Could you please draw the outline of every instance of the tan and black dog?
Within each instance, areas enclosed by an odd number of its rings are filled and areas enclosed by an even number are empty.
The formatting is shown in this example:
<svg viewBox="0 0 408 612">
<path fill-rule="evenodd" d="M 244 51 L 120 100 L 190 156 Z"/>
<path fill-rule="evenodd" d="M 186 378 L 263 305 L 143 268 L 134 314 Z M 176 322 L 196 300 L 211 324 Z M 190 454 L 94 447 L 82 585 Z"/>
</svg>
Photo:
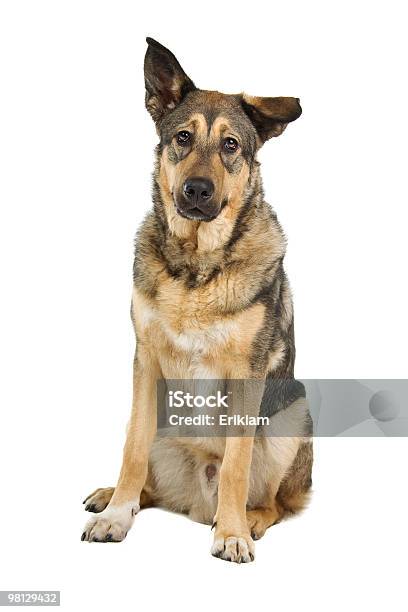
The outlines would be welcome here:
<svg viewBox="0 0 408 612">
<path fill-rule="evenodd" d="M 212 554 L 229 561 L 248 562 L 254 558 L 254 541 L 287 513 L 303 509 L 311 486 L 312 452 L 310 425 L 306 412 L 294 435 L 175 438 L 157 437 L 156 382 L 161 379 L 243 379 L 263 381 L 265 390 L 257 412 L 268 413 L 268 390 L 270 381 L 279 381 L 279 393 L 274 396 L 272 413 L 277 420 L 303 392 L 293 393 L 295 347 L 291 293 L 283 267 L 285 240 L 275 214 L 264 198 L 257 152 L 266 140 L 278 135 L 302 113 L 297 97 L 253 97 L 245 94 L 231 95 L 198 89 L 169 50 L 150 38 L 145 60 L 146 106 L 155 122 L 160 141 L 156 151 L 157 160 L 154 173 L 153 208 L 141 226 L 136 242 L 132 315 L 137 341 L 134 363 L 134 397 L 121 470 L 116 488 L 98 489 L 86 499 L 86 509 L 97 513 L 87 524 L 81 539 L 96 542 L 123 541 L 140 507 L 155 505 L 188 514 L 192 519 L 215 525 Z"/>
</svg>

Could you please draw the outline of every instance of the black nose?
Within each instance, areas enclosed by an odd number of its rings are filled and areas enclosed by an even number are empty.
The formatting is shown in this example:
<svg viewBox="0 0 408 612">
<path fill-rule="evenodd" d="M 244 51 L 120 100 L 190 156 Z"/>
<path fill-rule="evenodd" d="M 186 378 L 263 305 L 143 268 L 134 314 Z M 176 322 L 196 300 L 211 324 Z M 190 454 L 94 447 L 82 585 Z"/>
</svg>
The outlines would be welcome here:
<svg viewBox="0 0 408 612">
<path fill-rule="evenodd" d="M 192 202 L 196 206 L 203 203 L 211 198 L 214 192 L 214 185 L 211 180 L 203 177 L 189 177 L 185 182 L 183 186 L 183 191 L 186 198 Z"/>
</svg>

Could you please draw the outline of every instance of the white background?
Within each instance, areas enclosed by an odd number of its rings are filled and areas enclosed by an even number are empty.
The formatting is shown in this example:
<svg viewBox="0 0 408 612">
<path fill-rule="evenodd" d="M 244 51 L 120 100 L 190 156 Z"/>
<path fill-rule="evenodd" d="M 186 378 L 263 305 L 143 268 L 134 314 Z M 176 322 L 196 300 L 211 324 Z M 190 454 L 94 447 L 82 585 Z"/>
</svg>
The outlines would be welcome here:
<svg viewBox="0 0 408 612">
<path fill-rule="evenodd" d="M 407 142 L 406 29 L 402 2 L 239 2 L 76 2 L 12 1 L 0 4 L 0 130 L 1 390 L 0 589 L 62 589 L 63 610 L 208 609 L 222 608 L 306 610 L 406 609 L 406 484 L 407 442 L 403 439 L 317 439 L 313 502 L 305 515 L 272 528 L 258 545 L 256 562 L 248 566 L 231 565 L 209 556 L 210 529 L 156 509 L 140 513 L 124 544 L 104 546 L 79 542 L 85 517 L 80 501 L 95 487 L 115 485 L 130 405 L 134 340 L 129 316 L 133 235 L 150 204 L 150 178 L 156 134 L 145 109 L 142 70 L 146 34 L 171 47 L 198 86 L 230 92 L 300 96 L 305 114 L 261 152 L 267 200 L 273 204 L 289 238 L 287 266 L 295 298 L 298 377 L 406 378 L 407 314 L 406 267 L 407 198 L 406 159 Z"/>
</svg>

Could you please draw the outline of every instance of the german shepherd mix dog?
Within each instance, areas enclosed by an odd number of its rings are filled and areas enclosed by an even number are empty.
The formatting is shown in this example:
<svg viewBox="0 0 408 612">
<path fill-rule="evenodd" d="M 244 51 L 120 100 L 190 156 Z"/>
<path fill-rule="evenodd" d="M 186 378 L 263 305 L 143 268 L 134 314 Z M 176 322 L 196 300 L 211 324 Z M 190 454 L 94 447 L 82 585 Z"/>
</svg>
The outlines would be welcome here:
<svg viewBox="0 0 408 612">
<path fill-rule="evenodd" d="M 254 540 L 262 537 L 268 527 L 305 506 L 311 484 L 312 454 L 309 419 L 305 411 L 295 435 L 270 436 L 182 437 L 157 437 L 157 380 L 182 379 L 240 379 L 262 381 L 264 391 L 256 410 L 260 414 L 270 413 L 276 419 L 305 394 L 300 383 L 293 387 L 295 354 L 291 292 L 283 267 L 285 239 L 275 214 L 264 200 L 257 152 L 266 140 L 281 134 L 288 125 L 302 114 L 297 97 L 253 97 L 245 94 L 231 95 L 198 89 L 183 70 L 174 55 L 159 43 L 149 38 L 145 62 L 146 107 L 155 122 L 160 141 L 157 147 L 153 187 L 153 210 L 147 215 L 138 234 L 135 255 L 132 315 L 137 341 L 134 363 L 134 395 L 120 475 L 116 488 L 98 489 L 85 500 L 87 510 L 97 513 L 87 524 L 81 539 L 94 542 L 123 541 L 140 508 L 153 505 L 184 513 L 215 528 L 212 554 L 228 561 L 247 562 L 254 560 Z M 268 408 L 270 381 L 279 381 L 279 404 Z"/>
</svg>

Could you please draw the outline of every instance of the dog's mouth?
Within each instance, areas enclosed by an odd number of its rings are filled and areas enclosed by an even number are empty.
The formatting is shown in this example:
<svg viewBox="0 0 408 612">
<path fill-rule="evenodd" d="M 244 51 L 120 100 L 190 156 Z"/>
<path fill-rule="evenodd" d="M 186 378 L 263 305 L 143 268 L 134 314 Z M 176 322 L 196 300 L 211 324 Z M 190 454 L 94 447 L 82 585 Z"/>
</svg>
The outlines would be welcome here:
<svg viewBox="0 0 408 612">
<path fill-rule="evenodd" d="M 210 222 L 217 218 L 220 213 L 228 203 L 228 198 L 226 198 L 219 204 L 215 204 L 213 203 L 202 208 L 198 206 L 186 206 L 183 201 L 180 205 L 177 200 L 173 195 L 173 200 L 177 213 L 184 218 L 192 221 L 205 222 Z"/>
<path fill-rule="evenodd" d="M 215 219 L 218 213 L 217 214 L 211 213 L 204 213 L 201 209 L 197 207 L 193 207 L 188 209 L 179 208 L 176 203 L 176 209 L 178 214 L 184 218 L 194 221 L 202 221 L 207 222 L 211 221 Z"/>
</svg>

